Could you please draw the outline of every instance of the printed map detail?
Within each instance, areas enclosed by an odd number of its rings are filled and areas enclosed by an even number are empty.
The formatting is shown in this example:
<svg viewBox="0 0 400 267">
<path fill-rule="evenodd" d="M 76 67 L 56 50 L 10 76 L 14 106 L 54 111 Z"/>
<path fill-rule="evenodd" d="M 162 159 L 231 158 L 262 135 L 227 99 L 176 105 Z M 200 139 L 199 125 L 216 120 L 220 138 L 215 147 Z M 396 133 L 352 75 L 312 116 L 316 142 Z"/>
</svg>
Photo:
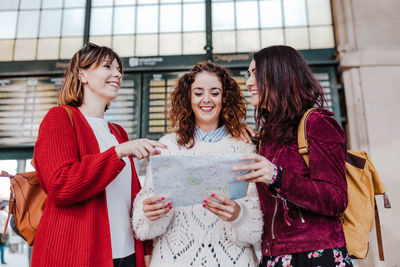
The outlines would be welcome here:
<svg viewBox="0 0 400 267">
<path fill-rule="evenodd" d="M 236 177 L 249 172 L 248 171 L 238 172 L 232 171 L 232 166 L 240 164 L 244 164 L 247 162 L 238 160 L 243 155 L 237 154 L 228 154 L 224 155 L 200 155 L 194 156 L 186 155 L 164 156 L 150 156 L 150 164 L 153 177 L 154 193 L 157 195 L 163 196 L 172 201 L 173 206 L 186 206 L 202 204 L 204 199 L 214 192 L 219 192 L 232 199 L 238 199 L 246 196 L 248 183 L 241 181 L 237 181 Z"/>
</svg>

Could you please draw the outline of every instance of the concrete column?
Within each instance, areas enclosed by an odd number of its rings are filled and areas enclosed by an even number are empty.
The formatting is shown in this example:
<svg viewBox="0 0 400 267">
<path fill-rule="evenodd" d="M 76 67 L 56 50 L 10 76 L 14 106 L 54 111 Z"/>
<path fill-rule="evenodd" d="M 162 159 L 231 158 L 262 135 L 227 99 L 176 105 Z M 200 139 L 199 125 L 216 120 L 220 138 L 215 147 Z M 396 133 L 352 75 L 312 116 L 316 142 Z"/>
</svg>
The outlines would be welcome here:
<svg viewBox="0 0 400 267">
<path fill-rule="evenodd" d="M 397 192 L 400 188 L 400 180 L 398 168 L 400 160 L 400 120 L 399 116 L 400 92 L 400 1 L 396 0 L 377 1 L 373 0 L 332 0 L 332 6 L 340 71 L 345 92 L 348 121 L 348 127 L 347 131 L 349 144 L 352 149 L 365 150 L 369 153 L 380 175 L 392 203 L 392 209 L 384 210 L 381 197 L 377 195 L 377 201 L 380 212 L 385 258 L 384 262 L 379 261 L 375 230 L 369 236 L 370 246 L 367 258 L 363 260 L 357 260 L 356 266 L 400 266 L 400 255 L 399 251 L 400 233 L 398 224 L 400 217 L 400 196 Z"/>
</svg>

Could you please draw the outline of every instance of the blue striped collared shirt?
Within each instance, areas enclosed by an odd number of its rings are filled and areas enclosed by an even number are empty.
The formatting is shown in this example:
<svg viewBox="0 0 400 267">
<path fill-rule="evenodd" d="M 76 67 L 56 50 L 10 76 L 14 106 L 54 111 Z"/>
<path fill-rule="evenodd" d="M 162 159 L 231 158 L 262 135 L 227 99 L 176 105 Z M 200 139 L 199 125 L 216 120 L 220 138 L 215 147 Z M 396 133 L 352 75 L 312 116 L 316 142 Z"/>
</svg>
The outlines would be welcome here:
<svg viewBox="0 0 400 267">
<path fill-rule="evenodd" d="M 217 129 L 207 133 L 203 132 L 200 128 L 196 126 L 195 129 L 195 139 L 208 143 L 214 143 L 219 141 L 223 138 L 229 134 L 229 133 L 225 127 L 226 126 L 222 126 Z"/>
</svg>

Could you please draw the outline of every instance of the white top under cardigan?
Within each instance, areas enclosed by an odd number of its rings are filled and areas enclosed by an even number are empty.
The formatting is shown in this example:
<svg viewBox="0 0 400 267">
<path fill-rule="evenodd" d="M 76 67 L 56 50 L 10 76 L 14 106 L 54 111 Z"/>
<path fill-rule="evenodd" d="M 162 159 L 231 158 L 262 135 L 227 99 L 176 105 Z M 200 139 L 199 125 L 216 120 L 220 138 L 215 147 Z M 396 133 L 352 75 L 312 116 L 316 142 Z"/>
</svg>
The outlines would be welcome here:
<svg viewBox="0 0 400 267">
<path fill-rule="evenodd" d="M 132 222 L 135 235 L 142 240 L 151 239 L 158 236 L 155 242 L 150 266 L 226 266 L 258 266 L 252 244 L 261 241 L 263 220 L 255 184 L 250 182 L 247 197 L 235 201 L 241 206 L 241 212 L 238 218 L 232 222 L 226 222 L 204 208 L 201 203 L 195 206 L 183 207 L 175 207 L 162 218 L 152 222 L 143 214 L 143 200 L 154 195 L 152 190 L 153 184 L 151 172 L 149 167 L 146 176 L 145 185 L 135 198 Z M 208 143 L 197 140 L 193 148 L 187 149 L 177 145 L 175 134 L 168 134 L 159 140 L 169 147 L 161 151 L 161 155 L 190 155 L 211 154 L 254 153 L 254 147 L 234 138 L 229 135 L 214 143 Z"/>
<path fill-rule="evenodd" d="M 126 164 L 122 171 L 118 175 L 106 188 L 106 195 L 109 220 L 111 237 L 112 255 L 113 259 L 123 258 L 132 254 L 135 252 L 133 231 L 131 227 L 129 210 L 131 206 L 131 193 L 132 173 L 130 160 L 127 156 L 123 158 Z M 105 119 L 90 117 L 85 117 L 92 129 L 99 145 L 100 152 L 103 152 L 111 147 L 119 144 L 115 136 L 111 132 L 109 128 L 108 123 Z"/>
</svg>

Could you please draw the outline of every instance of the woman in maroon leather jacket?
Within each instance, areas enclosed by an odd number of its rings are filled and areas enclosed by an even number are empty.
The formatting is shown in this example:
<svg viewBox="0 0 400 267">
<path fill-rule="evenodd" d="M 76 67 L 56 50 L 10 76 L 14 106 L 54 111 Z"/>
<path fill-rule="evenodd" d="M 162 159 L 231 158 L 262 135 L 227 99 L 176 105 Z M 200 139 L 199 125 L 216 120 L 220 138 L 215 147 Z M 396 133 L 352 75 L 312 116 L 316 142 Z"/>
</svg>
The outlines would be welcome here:
<svg viewBox="0 0 400 267">
<path fill-rule="evenodd" d="M 248 70 L 249 78 L 246 84 L 251 94 L 251 104 L 256 107 L 256 121 L 262 133 L 260 137 L 261 143 L 259 155 L 244 155 L 243 160 L 253 160 L 253 163 L 235 166 L 236 170 L 251 169 L 250 173 L 242 176 L 237 179 L 256 182 L 264 218 L 264 231 L 262 239 L 262 258 L 259 266 L 352 266 L 347 250 L 341 224 L 341 217 L 347 205 L 347 187 L 345 177 L 345 135 L 343 130 L 332 116 L 332 112 L 323 109 L 325 102 L 323 90 L 300 54 L 289 46 L 272 46 L 261 50 L 255 54 Z M 310 168 L 308 168 L 302 156 L 298 153 L 297 128 L 304 111 L 313 107 L 319 108 L 310 114 L 307 120 L 306 129 L 310 153 L 309 158 Z"/>
</svg>

